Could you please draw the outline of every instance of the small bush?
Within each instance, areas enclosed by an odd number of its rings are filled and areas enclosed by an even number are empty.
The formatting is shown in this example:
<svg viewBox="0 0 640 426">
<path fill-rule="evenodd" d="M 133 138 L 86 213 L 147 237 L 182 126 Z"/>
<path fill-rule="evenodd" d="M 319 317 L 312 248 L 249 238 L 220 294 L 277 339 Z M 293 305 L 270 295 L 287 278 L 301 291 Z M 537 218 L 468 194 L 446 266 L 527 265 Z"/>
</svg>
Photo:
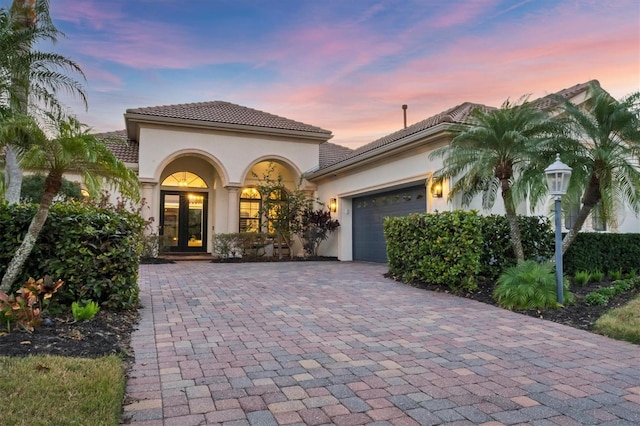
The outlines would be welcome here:
<svg viewBox="0 0 640 426">
<path fill-rule="evenodd" d="M 242 242 L 240 239 L 240 234 L 236 233 L 221 233 L 215 235 L 214 242 L 214 253 L 223 259 L 241 257 L 243 248 Z"/>
<path fill-rule="evenodd" d="M 633 268 L 627 273 L 626 278 L 628 278 L 629 279 L 637 277 L 637 269 Z"/>
<path fill-rule="evenodd" d="M 30 332 L 34 331 L 34 328 L 42 323 L 42 315 L 47 309 L 53 295 L 63 284 L 62 280 L 53 281 L 48 275 L 42 279 L 36 280 L 30 277 L 23 287 L 17 290 L 14 295 L 8 295 L 4 293 L 0 293 L 0 317 L 6 322 L 7 330 L 10 331 L 12 322 L 16 324 L 21 328 Z"/>
<path fill-rule="evenodd" d="M 556 291 L 556 279 L 553 265 L 549 263 L 540 263 L 533 261 L 525 261 L 519 265 L 509 268 L 499 277 L 497 286 L 494 291 L 494 298 L 500 306 L 509 309 L 545 309 L 558 307 Z M 573 296 L 568 290 L 568 280 L 564 281 L 564 299 L 566 304 L 573 302 Z"/>
<path fill-rule="evenodd" d="M 387 255 L 389 262 L 389 272 L 407 282 L 423 282 L 448 286 L 454 291 L 477 288 L 477 278 L 480 271 L 480 262 L 482 247 L 481 218 L 476 211 L 459 211 L 428 214 L 413 214 L 406 217 L 386 218 L 384 222 L 384 233 L 387 244 Z"/>
<path fill-rule="evenodd" d="M 640 278 L 637 277 L 629 279 L 616 281 L 613 285 L 607 287 L 603 287 L 588 294 L 584 300 L 585 304 L 590 305 L 606 305 L 612 297 L 633 290 L 637 288 L 640 289 Z"/>
<path fill-rule="evenodd" d="M 87 320 L 93 318 L 97 314 L 100 309 L 99 305 L 94 301 L 90 301 L 81 306 L 78 302 L 72 302 L 72 313 L 75 321 L 80 321 Z"/>
<path fill-rule="evenodd" d="M 607 304 L 609 300 L 609 297 L 603 294 L 596 292 L 590 292 L 584 299 L 584 303 L 589 306 L 598 306 Z"/>
<path fill-rule="evenodd" d="M 508 221 L 504 215 L 481 216 L 482 242 L 482 255 L 481 259 L 482 269 L 481 274 L 486 278 L 493 280 L 497 279 L 506 268 L 517 265 L 511 238 Z M 525 259 L 539 261 L 549 259 L 554 255 L 554 236 L 548 218 L 541 216 L 518 216 L 518 223 L 520 227 Z"/>
<path fill-rule="evenodd" d="M 616 269 L 618 270 L 613 270 L 608 272 L 608 274 L 609 278 L 613 281 L 616 281 L 621 279 L 623 274 L 622 273 L 621 269 Z"/>
<path fill-rule="evenodd" d="M 579 271 L 575 273 L 574 278 L 574 282 L 578 285 L 582 286 L 586 284 L 590 281 L 591 277 L 590 273 L 586 271 Z"/>
<path fill-rule="evenodd" d="M 604 278 L 605 274 L 599 269 L 594 270 L 596 271 L 591 272 L 591 277 L 594 282 L 602 282 Z"/>
</svg>

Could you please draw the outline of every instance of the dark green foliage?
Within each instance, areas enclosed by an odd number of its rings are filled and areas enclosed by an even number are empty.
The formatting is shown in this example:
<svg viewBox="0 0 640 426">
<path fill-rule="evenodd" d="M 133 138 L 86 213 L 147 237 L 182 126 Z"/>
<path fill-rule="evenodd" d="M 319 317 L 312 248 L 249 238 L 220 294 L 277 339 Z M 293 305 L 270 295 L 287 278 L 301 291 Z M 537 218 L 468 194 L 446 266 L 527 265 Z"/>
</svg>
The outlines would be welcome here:
<svg viewBox="0 0 640 426">
<path fill-rule="evenodd" d="M 21 200 L 28 203 L 33 202 L 39 202 L 44 191 L 46 177 L 40 173 L 35 175 L 24 176 L 21 188 Z M 56 198 L 62 200 L 82 200 L 82 196 L 80 184 L 68 180 L 63 178 L 62 182 L 62 186 Z"/>
<path fill-rule="evenodd" d="M 621 270 L 622 274 L 640 268 L 640 234 L 589 233 L 581 231 L 565 254 L 563 259 L 564 271 L 569 274 L 573 274 L 579 270 L 593 271 L 597 269 L 604 271 Z"/>
<path fill-rule="evenodd" d="M 389 272 L 407 282 L 422 282 L 447 285 L 454 290 L 477 288 L 476 279 L 480 270 L 481 253 L 482 247 L 481 218 L 476 212 L 454 211 L 432 214 L 417 214 L 404 217 L 386 218 L 384 224 L 384 232 L 387 244 L 387 254 L 389 262 Z"/>
<path fill-rule="evenodd" d="M 505 268 L 516 265 L 516 259 L 511 242 L 509 225 L 505 216 L 500 215 L 483 216 L 481 220 L 483 248 L 481 261 L 482 265 L 481 275 L 492 280 L 497 278 Z M 518 216 L 518 223 L 520 228 L 525 259 L 536 260 L 544 260 L 552 258 L 554 253 L 554 236 L 548 218 L 540 216 Z"/>
<path fill-rule="evenodd" d="M 608 273 L 610 280 L 614 281 L 619 280 L 621 279 L 623 275 L 621 269 L 615 269 L 613 270 L 609 270 Z"/>
<path fill-rule="evenodd" d="M 591 271 L 591 276 L 594 282 L 601 282 L 604 278 L 605 274 L 599 269 L 595 269 L 592 273 Z"/>
<path fill-rule="evenodd" d="M 330 211 L 321 209 L 315 210 L 307 207 L 303 212 L 301 217 L 302 223 L 302 234 L 304 242 L 304 250 L 306 255 L 317 256 L 318 248 L 321 242 L 328 238 L 329 234 L 337 229 L 340 225 L 338 220 L 332 219 Z"/>
<path fill-rule="evenodd" d="M 107 309 L 130 309 L 138 304 L 138 288 L 137 284 L 138 268 L 144 222 L 140 216 L 134 213 L 89 207 L 70 203 L 60 203 L 51 207 L 49 217 L 24 268 L 24 272 L 16 282 L 25 282 L 29 276 L 42 276 L 46 274 L 63 280 L 65 284 L 58 292 L 58 302 L 70 305 L 73 301 L 86 299 L 95 300 Z M 4 274 L 6 267 L 22 240 L 36 209 L 36 205 L 22 204 L 14 205 L 0 204 L 0 277 Z"/>
<path fill-rule="evenodd" d="M 636 289 L 640 289 L 640 277 L 635 277 L 615 282 L 613 285 L 607 287 L 603 287 L 588 294 L 584 300 L 585 304 L 590 305 L 606 305 L 612 297 Z"/>
<path fill-rule="evenodd" d="M 551 263 L 539 263 L 532 260 L 528 260 L 518 265 L 507 268 L 499 278 L 498 283 L 494 291 L 494 298 L 500 306 L 509 309 L 546 309 L 560 307 L 557 302 L 555 269 Z M 564 279 L 564 299 L 566 304 L 572 303 L 574 297 L 568 290 L 568 280 Z"/>
<path fill-rule="evenodd" d="M 576 284 L 581 286 L 586 284 L 591 280 L 592 276 L 588 271 L 577 271 L 574 276 L 574 281 Z"/>
</svg>

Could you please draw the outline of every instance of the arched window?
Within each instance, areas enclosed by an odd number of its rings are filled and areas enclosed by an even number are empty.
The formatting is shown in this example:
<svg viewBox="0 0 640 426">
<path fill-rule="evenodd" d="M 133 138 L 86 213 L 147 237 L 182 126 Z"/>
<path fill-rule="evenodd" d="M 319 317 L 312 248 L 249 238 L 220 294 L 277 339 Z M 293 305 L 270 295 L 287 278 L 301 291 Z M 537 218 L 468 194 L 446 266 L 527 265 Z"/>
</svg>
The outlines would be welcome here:
<svg viewBox="0 0 640 426">
<path fill-rule="evenodd" d="M 205 181 L 199 176 L 193 173 L 185 171 L 181 171 L 172 174 L 163 180 L 162 186 L 178 187 L 183 188 L 206 188 L 208 187 Z"/>
<path fill-rule="evenodd" d="M 262 205 L 262 201 L 261 196 L 258 190 L 254 188 L 244 188 L 241 193 L 240 197 L 239 232 L 259 232 L 261 227 L 260 213 Z"/>
</svg>

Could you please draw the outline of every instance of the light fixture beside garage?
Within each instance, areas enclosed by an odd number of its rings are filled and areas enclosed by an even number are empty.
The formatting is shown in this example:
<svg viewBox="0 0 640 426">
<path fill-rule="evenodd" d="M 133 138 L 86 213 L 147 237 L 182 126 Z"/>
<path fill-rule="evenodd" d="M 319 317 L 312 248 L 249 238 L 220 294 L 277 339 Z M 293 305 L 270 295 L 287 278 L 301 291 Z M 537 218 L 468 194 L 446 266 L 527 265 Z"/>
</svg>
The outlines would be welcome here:
<svg viewBox="0 0 640 426">
<path fill-rule="evenodd" d="M 329 208 L 330 212 L 335 213 L 337 210 L 337 199 L 335 198 L 331 198 L 329 204 Z"/>
<path fill-rule="evenodd" d="M 438 180 L 433 182 L 431 188 L 431 192 L 433 197 L 436 198 L 442 198 L 443 196 L 443 189 L 442 182 Z"/>
</svg>

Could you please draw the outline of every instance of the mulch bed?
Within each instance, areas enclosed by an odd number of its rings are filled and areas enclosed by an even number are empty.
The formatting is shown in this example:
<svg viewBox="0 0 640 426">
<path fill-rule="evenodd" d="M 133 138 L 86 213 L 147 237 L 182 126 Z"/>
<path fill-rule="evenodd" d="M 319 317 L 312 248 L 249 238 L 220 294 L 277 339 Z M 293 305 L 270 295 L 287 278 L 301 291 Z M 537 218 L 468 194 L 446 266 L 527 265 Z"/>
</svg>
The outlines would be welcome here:
<svg viewBox="0 0 640 426">
<path fill-rule="evenodd" d="M 90 358 L 114 354 L 122 357 L 126 361 L 132 361 L 133 355 L 130 345 L 130 336 L 138 321 L 138 311 L 120 312 L 112 312 L 101 310 L 94 318 L 76 323 L 71 316 L 62 316 L 51 319 L 31 332 L 16 330 L 0 332 L 0 356 L 24 356 L 42 354 Z"/>
<path fill-rule="evenodd" d="M 133 358 L 130 342 L 131 333 L 135 329 L 138 319 L 138 312 L 110 312 L 102 310 L 90 321 L 74 322 L 72 317 L 64 316 L 53 318 L 51 324 L 37 327 L 34 332 L 15 330 L 9 333 L 0 331 L 0 356 L 23 356 L 43 354 L 78 357 L 97 357 L 113 354 L 121 355 L 126 362 L 130 362 Z M 589 292 L 609 283 L 603 283 L 590 283 L 584 286 L 573 286 L 572 291 L 576 297 L 576 303 L 561 309 L 515 311 L 522 314 L 553 321 L 586 330 L 591 330 L 596 320 L 606 311 L 625 304 L 638 295 L 638 290 L 614 297 L 606 306 L 587 306 L 582 301 Z M 457 295 L 492 305 L 497 305 L 492 297 L 493 284 L 485 284 L 475 291 Z M 422 284 L 418 286 L 427 290 L 442 292 L 451 292 L 440 286 Z M 291 261 L 291 259 L 276 259 L 269 261 Z M 335 258 L 322 258 L 317 260 L 335 260 Z"/>
<path fill-rule="evenodd" d="M 610 310 L 624 305 L 637 296 L 640 292 L 637 290 L 618 295 L 609 300 L 608 304 L 604 305 L 594 306 L 585 305 L 583 301 L 586 295 L 599 288 L 611 285 L 609 281 L 589 283 L 582 286 L 572 285 L 570 291 L 575 295 L 575 303 L 567 306 L 561 309 L 538 310 L 534 309 L 528 310 L 515 310 L 514 312 L 563 324 L 576 328 L 585 330 L 592 331 L 595 322 L 601 315 Z M 456 295 L 478 301 L 484 303 L 498 306 L 492 296 L 495 284 L 491 283 L 483 283 L 477 290 L 463 293 Z M 423 284 L 417 284 L 418 287 L 433 291 L 450 293 L 449 289 L 442 286 Z"/>
</svg>

